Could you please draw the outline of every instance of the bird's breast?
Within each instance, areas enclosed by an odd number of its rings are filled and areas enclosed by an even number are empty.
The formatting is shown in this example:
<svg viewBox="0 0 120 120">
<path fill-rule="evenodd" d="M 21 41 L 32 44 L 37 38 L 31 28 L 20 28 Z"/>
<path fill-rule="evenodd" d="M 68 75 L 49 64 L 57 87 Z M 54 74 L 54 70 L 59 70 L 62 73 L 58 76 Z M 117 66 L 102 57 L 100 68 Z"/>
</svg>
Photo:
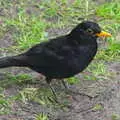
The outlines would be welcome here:
<svg viewBox="0 0 120 120">
<path fill-rule="evenodd" d="M 68 71 L 76 74 L 80 72 L 85 69 L 92 60 L 94 57 L 96 53 L 97 49 L 98 48 L 94 46 L 90 47 L 83 47 L 85 46 L 77 48 L 72 49 L 70 53 L 65 57 L 64 58 L 64 66 L 67 66 L 65 67 L 69 70 Z"/>
</svg>

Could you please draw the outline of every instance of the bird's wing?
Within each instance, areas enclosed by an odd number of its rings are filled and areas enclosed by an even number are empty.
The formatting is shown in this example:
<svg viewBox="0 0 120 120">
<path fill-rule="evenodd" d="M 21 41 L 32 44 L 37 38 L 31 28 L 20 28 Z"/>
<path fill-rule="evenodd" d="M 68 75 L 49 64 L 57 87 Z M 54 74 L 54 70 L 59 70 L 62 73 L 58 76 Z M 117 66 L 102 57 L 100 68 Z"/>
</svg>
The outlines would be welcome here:
<svg viewBox="0 0 120 120">
<path fill-rule="evenodd" d="M 44 44 L 39 44 L 33 47 L 28 51 L 25 53 L 26 59 L 26 60 L 28 63 L 28 65 L 37 66 L 52 66 L 56 64 L 59 64 L 60 62 L 63 58 L 63 56 L 59 55 L 56 51 L 55 49 L 52 49 L 46 46 L 46 44 L 42 43 Z"/>
</svg>

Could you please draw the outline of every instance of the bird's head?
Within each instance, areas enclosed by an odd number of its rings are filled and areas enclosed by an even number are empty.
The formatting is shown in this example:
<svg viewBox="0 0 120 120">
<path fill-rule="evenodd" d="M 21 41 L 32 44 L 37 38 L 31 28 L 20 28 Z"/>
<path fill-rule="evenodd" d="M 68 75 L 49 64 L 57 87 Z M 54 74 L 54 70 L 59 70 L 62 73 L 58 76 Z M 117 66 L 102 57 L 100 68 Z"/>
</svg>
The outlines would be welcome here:
<svg viewBox="0 0 120 120">
<path fill-rule="evenodd" d="M 109 37 L 112 35 L 110 33 L 103 31 L 102 31 L 100 27 L 97 23 L 89 21 L 85 21 L 83 22 L 78 25 L 73 29 L 73 33 L 75 33 L 80 34 L 78 33 L 85 34 L 86 36 L 97 37 Z"/>
</svg>

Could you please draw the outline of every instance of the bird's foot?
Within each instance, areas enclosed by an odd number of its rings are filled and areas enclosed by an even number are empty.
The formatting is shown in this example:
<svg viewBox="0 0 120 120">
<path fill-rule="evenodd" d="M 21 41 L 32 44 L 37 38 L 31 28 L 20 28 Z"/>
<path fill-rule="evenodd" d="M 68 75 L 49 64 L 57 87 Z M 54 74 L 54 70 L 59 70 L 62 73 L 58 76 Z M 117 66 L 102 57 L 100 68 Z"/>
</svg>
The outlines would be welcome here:
<svg viewBox="0 0 120 120">
<path fill-rule="evenodd" d="M 50 82 L 48 85 L 51 90 L 52 94 L 53 94 L 53 98 L 56 103 L 59 103 L 57 95 L 55 89 L 51 86 Z M 51 101 L 51 98 L 49 98 L 50 99 Z M 54 100 L 52 100 L 52 101 L 53 101 Z"/>
<path fill-rule="evenodd" d="M 48 98 L 51 103 L 59 103 L 58 99 L 57 99 L 54 97 L 48 97 Z"/>
<path fill-rule="evenodd" d="M 61 80 L 63 85 L 66 90 L 70 89 L 69 88 L 68 84 L 63 80 L 65 79 L 63 79 Z"/>
</svg>

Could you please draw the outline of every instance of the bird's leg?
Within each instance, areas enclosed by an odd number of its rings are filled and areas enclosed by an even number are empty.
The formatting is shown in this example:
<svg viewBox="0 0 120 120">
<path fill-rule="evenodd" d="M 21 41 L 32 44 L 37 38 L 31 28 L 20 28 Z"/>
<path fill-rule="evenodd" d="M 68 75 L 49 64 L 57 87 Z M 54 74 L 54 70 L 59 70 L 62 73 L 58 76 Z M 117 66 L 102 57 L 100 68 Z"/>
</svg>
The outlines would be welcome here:
<svg viewBox="0 0 120 120">
<path fill-rule="evenodd" d="M 66 88 L 64 89 L 69 89 L 69 87 L 65 82 L 63 78 L 62 81 L 61 79 L 63 86 Z"/>
<path fill-rule="evenodd" d="M 57 96 L 55 90 L 51 85 L 52 84 L 48 84 L 50 88 L 55 99 L 56 100 L 57 100 Z"/>
<path fill-rule="evenodd" d="M 70 93 L 77 94 L 83 96 L 88 96 L 86 97 L 92 98 L 92 97 L 86 94 L 82 93 L 74 92 L 74 91 L 69 89 L 69 87 L 64 80 L 63 78 L 62 80 L 61 80 L 63 85 L 66 89 L 66 92 L 72 94 Z M 72 96 L 71 95 L 71 97 L 72 97 Z"/>
<path fill-rule="evenodd" d="M 57 103 L 57 96 L 55 90 L 51 85 L 51 83 L 50 85 L 51 79 L 46 78 L 46 81 L 49 87 L 50 88 L 55 100 Z"/>
</svg>

